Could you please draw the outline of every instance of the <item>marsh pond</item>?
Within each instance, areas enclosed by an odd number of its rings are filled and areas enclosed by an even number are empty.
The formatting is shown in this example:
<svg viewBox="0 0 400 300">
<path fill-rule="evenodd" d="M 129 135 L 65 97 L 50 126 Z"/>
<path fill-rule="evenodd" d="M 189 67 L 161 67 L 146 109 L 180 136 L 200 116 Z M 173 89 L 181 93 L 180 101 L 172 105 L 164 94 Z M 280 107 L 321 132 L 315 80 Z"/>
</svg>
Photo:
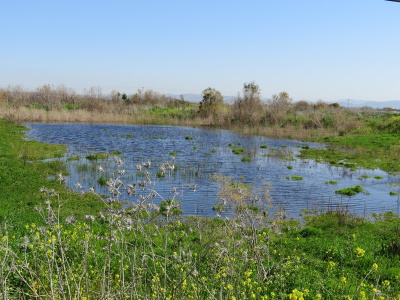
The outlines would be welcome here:
<svg viewBox="0 0 400 300">
<path fill-rule="evenodd" d="M 87 191 L 92 187 L 98 194 L 107 194 L 107 188 L 102 181 L 111 178 L 118 178 L 125 184 L 132 184 L 142 180 L 148 171 L 155 189 L 160 196 L 151 200 L 158 204 L 163 198 L 167 199 L 172 187 L 177 189 L 176 200 L 180 201 L 184 215 L 216 216 L 218 186 L 216 181 L 211 179 L 213 175 L 230 176 L 231 182 L 261 188 L 268 184 L 274 212 L 283 209 L 289 217 L 298 218 L 302 209 L 324 211 L 338 207 L 348 209 L 349 213 L 365 216 L 373 212 L 377 213 L 387 211 L 400 212 L 399 204 L 400 176 L 389 174 L 380 170 L 350 169 L 298 158 L 300 151 L 306 147 L 323 148 L 323 144 L 286 140 L 279 140 L 256 136 L 245 136 L 226 130 L 215 130 L 185 127 L 116 125 L 68 124 L 47 124 L 29 123 L 28 137 L 46 143 L 63 144 L 68 146 L 68 153 L 60 160 L 65 160 L 68 173 L 66 183 L 69 188 L 79 191 Z M 360 185 L 363 191 L 352 196 L 339 194 L 335 191 Z M 175 167 L 170 176 L 163 176 L 160 167 L 165 162 L 172 162 L 173 158 Z M 137 166 L 143 166 L 141 171 Z"/>
</svg>

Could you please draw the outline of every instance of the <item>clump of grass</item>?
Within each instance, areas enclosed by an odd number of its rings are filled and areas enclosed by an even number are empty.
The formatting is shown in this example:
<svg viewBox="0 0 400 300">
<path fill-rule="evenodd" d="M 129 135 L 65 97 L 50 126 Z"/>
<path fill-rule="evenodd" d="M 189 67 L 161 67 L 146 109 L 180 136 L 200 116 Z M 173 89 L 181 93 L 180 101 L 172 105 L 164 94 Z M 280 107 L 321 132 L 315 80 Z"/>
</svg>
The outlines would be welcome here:
<svg viewBox="0 0 400 300">
<path fill-rule="evenodd" d="M 172 151 L 168 153 L 170 154 L 168 155 L 177 155 L 177 152 Z"/>
<path fill-rule="evenodd" d="M 100 177 L 97 181 L 97 183 L 101 186 L 105 186 L 109 180 L 108 178 Z"/>
<path fill-rule="evenodd" d="M 86 156 L 86 159 L 90 160 L 90 161 L 102 159 L 106 159 L 110 156 L 109 155 L 108 153 L 93 153 L 95 154 L 90 154 Z"/>
<path fill-rule="evenodd" d="M 389 195 L 390 194 L 392 196 L 399 195 L 399 193 L 398 192 L 390 191 Z"/>
<path fill-rule="evenodd" d="M 336 185 L 339 183 L 336 181 L 331 181 L 333 180 L 329 181 L 325 181 L 325 184 Z"/>
<path fill-rule="evenodd" d="M 234 145 L 231 143 L 229 143 L 228 146 L 231 147 Z"/>
<path fill-rule="evenodd" d="M 214 153 L 217 151 L 214 149 L 213 149 L 209 152 Z"/>
<path fill-rule="evenodd" d="M 118 155 L 122 154 L 122 152 L 117 150 L 114 150 L 109 152 L 111 155 Z"/>
<path fill-rule="evenodd" d="M 197 146 L 193 146 L 193 149 L 198 149 L 198 147 Z"/>
<path fill-rule="evenodd" d="M 245 157 L 244 157 L 240 160 L 243 162 L 251 162 L 251 158 Z"/>
<path fill-rule="evenodd" d="M 282 148 L 286 148 L 288 146 L 286 145 L 281 145 Z"/>
<path fill-rule="evenodd" d="M 245 149 L 239 148 L 234 148 L 236 149 L 232 149 L 232 153 L 236 155 L 239 155 L 244 153 Z"/>
<path fill-rule="evenodd" d="M 367 175 L 362 175 L 361 178 L 366 179 L 371 178 L 371 176 Z"/>
<path fill-rule="evenodd" d="M 68 157 L 67 161 L 76 161 L 80 159 L 81 158 L 77 155 L 69 157 Z"/>
<path fill-rule="evenodd" d="M 165 172 L 161 171 L 158 171 L 156 174 L 157 177 L 160 178 L 164 178 L 165 176 Z"/>
<path fill-rule="evenodd" d="M 389 185 L 393 187 L 399 187 L 400 185 L 400 184 L 391 182 Z"/>
<path fill-rule="evenodd" d="M 298 181 L 303 180 L 303 177 L 294 175 L 293 175 L 289 178 L 292 180 L 297 180 Z"/>
<path fill-rule="evenodd" d="M 293 166 L 291 165 L 286 166 L 287 169 L 293 169 Z"/>
<path fill-rule="evenodd" d="M 265 149 L 269 148 L 268 147 L 267 145 L 261 145 L 260 148 Z"/>
<path fill-rule="evenodd" d="M 385 178 L 381 176 L 374 176 L 375 179 L 380 180 Z"/>
<path fill-rule="evenodd" d="M 352 196 L 356 194 L 364 191 L 364 189 L 359 185 L 355 185 L 357 186 L 342 189 L 340 190 L 336 190 L 335 193 L 338 194 L 349 196 Z"/>
<path fill-rule="evenodd" d="M 128 139 L 132 139 L 133 137 L 133 135 L 131 134 L 125 135 L 125 138 Z"/>
<path fill-rule="evenodd" d="M 311 148 L 307 145 L 303 146 L 301 146 L 301 148 L 307 150 Z"/>
<path fill-rule="evenodd" d="M 194 138 L 190 136 L 186 136 L 185 139 L 188 140 L 193 140 Z"/>
</svg>

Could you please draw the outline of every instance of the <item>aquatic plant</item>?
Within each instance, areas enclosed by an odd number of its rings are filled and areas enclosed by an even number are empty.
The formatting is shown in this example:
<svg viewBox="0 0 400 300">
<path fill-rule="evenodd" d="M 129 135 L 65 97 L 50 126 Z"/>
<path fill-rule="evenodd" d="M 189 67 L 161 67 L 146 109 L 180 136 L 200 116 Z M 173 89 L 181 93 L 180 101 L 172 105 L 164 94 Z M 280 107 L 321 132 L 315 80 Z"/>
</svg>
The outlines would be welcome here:
<svg viewBox="0 0 400 300">
<path fill-rule="evenodd" d="M 260 148 L 263 149 L 267 149 L 269 147 L 266 145 L 261 145 Z"/>
<path fill-rule="evenodd" d="M 110 156 L 109 155 L 108 153 L 93 153 L 95 154 L 90 154 L 86 155 L 86 159 L 90 160 L 90 161 L 102 159 L 106 159 Z"/>
<path fill-rule="evenodd" d="M 110 151 L 109 154 L 114 155 L 118 155 L 122 154 L 122 152 L 117 150 L 112 150 L 114 151 Z"/>
<path fill-rule="evenodd" d="M 374 176 L 375 179 L 380 180 L 385 178 L 381 176 Z"/>
<path fill-rule="evenodd" d="M 244 157 L 240 160 L 243 162 L 251 162 L 251 158 L 245 157 Z"/>
<path fill-rule="evenodd" d="M 246 149 L 238 148 L 234 148 L 236 149 L 232 149 L 232 153 L 236 155 L 243 154 L 245 150 Z"/>
<path fill-rule="evenodd" d="M 194 138 L 190 136 L 186 136 L 185 139 L 188 140 L 193 140 Z"/>
<path fill-rule="evenodd" d="M 333 181 L 331 180 L 329 181 L 325 181 L 325 184 L 336 185 L 339 183 L 337 181 Z"/>
<path fill-rule="evenodd" d="M 390 193 L 389 193 L 391 196 L 398 195 L 400 194 L 398 192 L 390 191 Z"/>
<path fill-rule="evenodd" d="M 336 190 L 335 193 L 348 196 L 352 196 L 356 194 L 364 191 L 364 189 L 359 185 L 355 185 L 357 186 L 342 189 L 340 190 Z"/>
<path fill-rule="evenodd" d="M 293 169 L 293 166 L 291 165 L 286 166 L 287 169 Z"/>
</svg>

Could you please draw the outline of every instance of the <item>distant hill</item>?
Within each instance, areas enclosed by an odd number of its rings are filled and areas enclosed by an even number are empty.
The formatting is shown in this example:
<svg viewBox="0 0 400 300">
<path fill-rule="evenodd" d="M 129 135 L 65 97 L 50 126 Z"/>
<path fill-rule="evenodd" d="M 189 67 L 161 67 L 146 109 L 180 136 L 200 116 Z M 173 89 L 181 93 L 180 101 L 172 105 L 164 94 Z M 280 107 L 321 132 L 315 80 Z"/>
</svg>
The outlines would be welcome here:
<svg viewBox="0 0 400 300">
<path fill-rule="evenodd" d="M 371 107 L 376 109 L 380 109 L 389 107 L 395 109 L 400 109 L 400 100 L 385 101 L 383 102 L 373 101 L 355 100 L 349 99 L 351 100 L 345 100 L 331 101 L 332 103 L 335 102 L 339 103 L 341 106 L 348 107 L 364 107 L 366 106 Z"/>
<path fill-rule="evenodd" d="M 400 100 L 385 101 L 383 102 L 376 101 L 356 100 L 352 99 L 346 100 L 342 99 L 335 101 L 329 101 L 329 103 L 338 103 L 344 107 L 363 107 L 367 106 L 376 109 L 380 109 L 389 107 L 395 109 L 400 109 Z M 183 94 L 184 99 L 191 102 L 199 102 L 203 99 L 201 94 Z M 224 96 L 224 101 L 229 102 L 233 102 L 234 99 L 236 99 L 236 96 Z M 176 98 L 180 98 L 180 95 L 172 94 L 165 95 Z M 263 101 L 267 101 L 269 98 L 262 98 Z"/>
</svg>

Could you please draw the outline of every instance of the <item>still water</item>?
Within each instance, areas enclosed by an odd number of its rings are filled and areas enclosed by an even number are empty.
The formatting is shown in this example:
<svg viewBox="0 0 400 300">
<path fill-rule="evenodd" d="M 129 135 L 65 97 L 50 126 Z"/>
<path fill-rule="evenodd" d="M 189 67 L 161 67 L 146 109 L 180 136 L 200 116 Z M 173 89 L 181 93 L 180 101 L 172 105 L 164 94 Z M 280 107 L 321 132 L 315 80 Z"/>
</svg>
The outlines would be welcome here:
<svg viewBox="0 0 400 300">
<path fill-rule="evenodd" d="M 247 183 L 261 188 L 265 182 L 270 184 L 270 194 L 276 207 L 283 208 L 290 217 L 297 218 L 302 209 L 324 211 L 338 206 L 347 207 L 350 213 L 366 216 L 373 212 L 393 211 L 399 213 L 399 196 L 389 196 L 390 191 L 399 192 L 400 176 L 388 174 L 380 170 L 369 170 L 359 169 L 354 171 L 341 167 L 334 167 L 297 157 L 302 147 L 323 148 L 324 144 L 310 143 L 291 140 L 280 140 L 254 136 L 244 136 L 225 130 L 213 130 L 184 127 L 116 125 L 68 124 L 43 124 L 29 123 L 27 135 L 41 142 L 68 145 L 68 153 L 65 158 L 68 171 L 67 184 L 70 189 L 80 190 L 76 184 L 80 183 L 86 191 L 92 186 L 98 194 L 107 194 L 107 188 L 99 185 L 97 181 L 100 177 L 109 178 L 119 177 L 125 184 L 143 180 L 143 173 L 137 170 L 136 165 L 151 161 L 151 166 L 148 170 L 155 185 L 155 190 L 166 199 L 172 187 L 176 187 L 180 195 L 176 199 L 182 202 L 183 214 L 189 215 L 215 216 L 216 212 L 211 208 L 218 203 L 217 199 L 218 185 L 210 178 L 214 173 L 232 177 L 232 181 Z M 175 165 L 177 170 L 173 172 L 172 178 L 158 178 L 156 174 L 163 162 L 171 161 L 172 157 L 176 158 Z M 367 191 L 351 197 L 336 194 L 335 190 L 349 187 L 360 185 Z M 106 160 L 89 161 L 85 156 L 95 153 L 108 153 L 112 151 L 121 151 L 120 155 L 112 155 Z M 123 159 L 123 165 L 117 167 L 114 162 L 116 157 Z M 231 151 L 235 148 L 244 149 L 244 153 L 236 155 Z M 290 180 L 293 175 L 302 177 L 302 180 Z M 66 158 L 80 156 L 79 160 L 68 160 Z M 118 175 L 117 170 L 126 170 L 124 175 Z M 151 201 L 158 203 L 163 199 L 157 197 Z M 337 181 L 336 185 L 326 184 L 327 181 Z M 242 157 L 249 157 L 251 161 L 242 161 Z M 106 171 L 100 174 L 99 165 Z M 379 175 L 384 179 L 374 179 Z M 268 148 L 259 148 L 264 144 Z M 364 174 L 371 177 L 365 179 Z M 196 190 L 192 189 L 195 183 Z"/>
</svg>

